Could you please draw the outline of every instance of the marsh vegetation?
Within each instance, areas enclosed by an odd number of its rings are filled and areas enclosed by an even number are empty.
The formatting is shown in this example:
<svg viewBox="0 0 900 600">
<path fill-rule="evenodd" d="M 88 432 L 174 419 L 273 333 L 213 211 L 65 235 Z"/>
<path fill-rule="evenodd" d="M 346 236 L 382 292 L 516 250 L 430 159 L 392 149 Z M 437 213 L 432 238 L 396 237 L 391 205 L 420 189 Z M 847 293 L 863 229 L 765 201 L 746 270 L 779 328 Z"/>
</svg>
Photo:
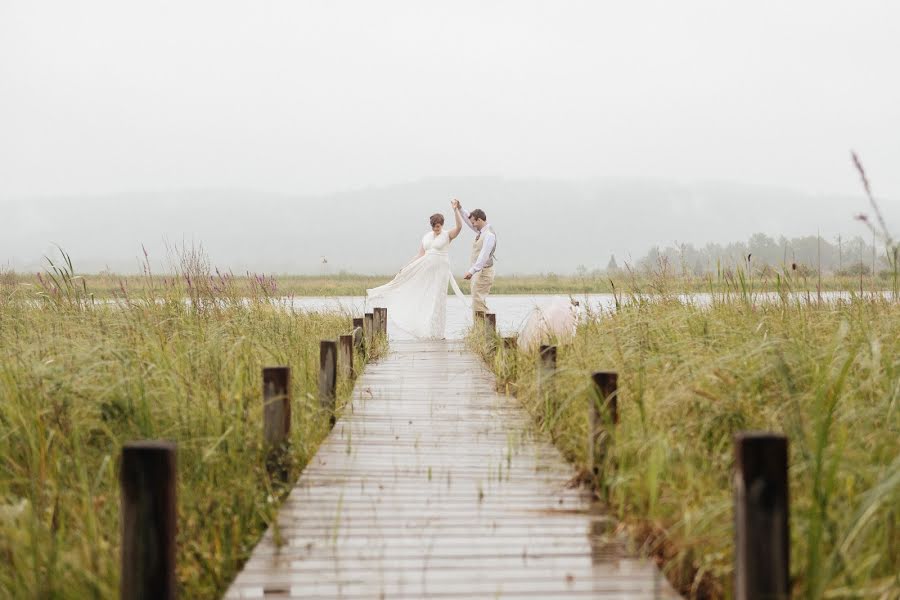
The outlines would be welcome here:
<svg viewBox="0 0 900 600">
<path fill-rule="evenodd" d="M 732 470 L 734 434 L 745 429 L 781 432 L 789 438 L 791 557 L 794 598 L 896 598 L 900 585 L 900 309 L 900 303 L 890 297 L 850 295 L 848 299 L 824 302 L 788 292 L 762 301 L 738 284 L 701 305 L 672 291 L 661 277 L 654 295 L 632 292 L 618 295 L 615 308 L 589 314 L 580 323 L 573 341 L 558 346 L 559 369 L 550 389 L 537 387 L 537 354 L 510 350 L 487 352 L 480 334 L 469 338 L 491 362 L 501 388 L 515 394 L 530 411 L 537 423 L 581 470 L 587 468 L 587 409 L 594 396 L 589 374 L 602 369 L 619 372 L 619 420 L 605 470 L 610 475 L 595 484 L 598 495 L 607 501 L 645 553 L 656 556 L 669 579 L 692 599 L 730 597 L 733 566 Z"/>
<path fill-rule="evenodd" d="M 122 444 L 129 440 L 161 438 L 178 443 L 178 539 L 177 574 L 183 598 L 214 598 L 220 596 L 273 516 L 288 487 L 267 475 L 263 443 L 261 366 L 291 365 L 294 402 L 288 482 L 295 478 L 329 430 L 329 416 L 318 406 L 317 387 L 320 339 L 331 339 L 350 330 L 349 315 L 295 312 L 274 301 L 266 288 L 270 281 L 257 281 L 255 291 L 237 290 L 229 279 L 210 273 L 202 256 L 187 257 L 174 277 L 145 281 L 139 293 L 124 287 L 113 302 L 97 302 L 88 283 L 76 275 L 66 256 L 52 266 L 36 286 L 24 287 L 0 278 L 0 530 L 0 596 L 11 598 L 110 598 L 118 595 L 119 557 L 119 495 L 117 463 Z M 339 409 L 350 393 L 351 381 L 340 380 L 338 390 Z"/>
</svg>

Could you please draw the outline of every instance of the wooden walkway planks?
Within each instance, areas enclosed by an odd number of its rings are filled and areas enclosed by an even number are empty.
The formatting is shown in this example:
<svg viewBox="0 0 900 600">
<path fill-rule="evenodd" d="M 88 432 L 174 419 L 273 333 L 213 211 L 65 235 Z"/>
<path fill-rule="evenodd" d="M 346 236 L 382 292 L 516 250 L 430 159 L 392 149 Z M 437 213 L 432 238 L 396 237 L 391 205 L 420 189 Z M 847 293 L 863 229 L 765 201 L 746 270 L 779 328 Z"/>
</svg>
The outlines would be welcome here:
<svg viewBox="0 0 900 600">
<path fill-rule="evenodd" d="M 277 527 L 270 528 L 227 593 L 225 598 L 560 598 L 678 598 L 652 562 L 627 556 L 622 543 L 609 533 L 614 524 L 595 509 L 583 490 L 566 487 L 574 472 L 556 449 L 532 430 L 529 418 L 513 399 L 495 393 L 493 376 L 476 356 L 466 351 L 460 341 L 394 342 L 386 360 L 369 365 L 356 384 L 352 404 L 317 452 L 279 512 Z M 275 529 L 284 543 L 275 545 Z"/>
</svg>

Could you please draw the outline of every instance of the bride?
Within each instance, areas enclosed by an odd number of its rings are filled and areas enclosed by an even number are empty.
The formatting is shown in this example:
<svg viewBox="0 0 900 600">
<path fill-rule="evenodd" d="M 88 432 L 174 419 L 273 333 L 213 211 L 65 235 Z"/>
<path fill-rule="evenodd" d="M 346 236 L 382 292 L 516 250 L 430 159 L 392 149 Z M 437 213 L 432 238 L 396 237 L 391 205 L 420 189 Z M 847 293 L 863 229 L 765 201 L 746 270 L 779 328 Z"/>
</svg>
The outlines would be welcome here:
<svg viewBox="0 0 900 600">
<path fill-rule="evenodd" d="M 393 326 L 418 339 L 444 339 L 446 321 L 447 287 L 450 283 L 456 295 L 465 299 L 450 271 L 450 264 L 448 251 L 450 243 L 459 235 L 462 227 L 462 217 L 459 203 L 454 200 L 451 204 L 454 210 L 455 226 L 449 230 L 444 227 L 444 216 L 436 213 L 430 217 L 431 230 L 423 236 L 417 256 L 398 273 L 390 283 L 367 290 L 367 305 L 388 308 L 388 317 Z"/>
</svg>

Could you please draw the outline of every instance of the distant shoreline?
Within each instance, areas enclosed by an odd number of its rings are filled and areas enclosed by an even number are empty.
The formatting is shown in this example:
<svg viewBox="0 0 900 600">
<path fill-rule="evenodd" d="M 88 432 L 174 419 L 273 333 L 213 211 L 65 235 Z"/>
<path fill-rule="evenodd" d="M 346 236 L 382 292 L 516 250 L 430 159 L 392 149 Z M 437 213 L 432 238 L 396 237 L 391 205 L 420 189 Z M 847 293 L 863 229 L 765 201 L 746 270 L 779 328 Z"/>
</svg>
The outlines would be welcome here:
<svg viewBox="0 0 900 600">
<path fill-rule="evenodd" d="M 756 293 L 785 291 L 794 292 L 842 291 L 867 293 L 889 291 L 892 286 L 892 273 L 882 272 L 875 276 L 838 276 L 823 274 L 821 280 L 813 273 L 800 275 L 787 271 L 747 277 L 742 273 L 725 272 L 686 276 L 645 272 L 619 272 L 572 277 L 550 274 L 497 276 L 492 291 L 494 295 L 564 294 L 569 295 L 598 294 L 646 294 L 724 292 Z M 393 275 L 271 275 L 253 274 L 237 275 L 213 273 L 189 276 L 168 274 L 152 275 L 82 274 L 74 277 L 78 285 L 97 298 L 111 298 L 145 294 L 155 289 L 174 288 L 190 296 L 190 286 L 208 287 L 219 292 L 227 287 L 235 296 L 255 296 L 261 293 L 272 296 L 322 297 L 339 296 L 365 296 L 366 290 L 390 281 Z M 48 282 L 47 274 L 25 273 L 7 273 L 0 277 L 0 290 L 40 291 Z"/>
</svg>

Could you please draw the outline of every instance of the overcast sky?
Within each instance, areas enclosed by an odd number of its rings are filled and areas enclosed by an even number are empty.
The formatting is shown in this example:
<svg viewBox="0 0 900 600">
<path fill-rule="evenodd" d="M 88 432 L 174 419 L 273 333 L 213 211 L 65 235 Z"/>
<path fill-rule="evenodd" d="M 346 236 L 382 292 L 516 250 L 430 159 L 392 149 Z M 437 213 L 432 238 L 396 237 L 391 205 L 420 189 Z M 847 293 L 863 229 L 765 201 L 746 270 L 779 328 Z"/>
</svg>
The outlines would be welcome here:
<svg viewBox="0 0 900 600">
<path fill-rule="evenodd" d="M 812 193 L 859 193 L 858 182 L 849 165 L 848 150 L 859 150 L 881 197 L 900 198 L 900 1 L 678 2 L 489 2 L 188 1 L 166 2 L 0 0 L 0 199 L 49 194 L 72 195 L 201 188 L 261 190 L 295 194 L 323 193 L 446 175 L 532 176 L 575 179 L 611 176 L 650 176 L 685 181 L 722 180 L 789 187 Z"/>
</svg>

